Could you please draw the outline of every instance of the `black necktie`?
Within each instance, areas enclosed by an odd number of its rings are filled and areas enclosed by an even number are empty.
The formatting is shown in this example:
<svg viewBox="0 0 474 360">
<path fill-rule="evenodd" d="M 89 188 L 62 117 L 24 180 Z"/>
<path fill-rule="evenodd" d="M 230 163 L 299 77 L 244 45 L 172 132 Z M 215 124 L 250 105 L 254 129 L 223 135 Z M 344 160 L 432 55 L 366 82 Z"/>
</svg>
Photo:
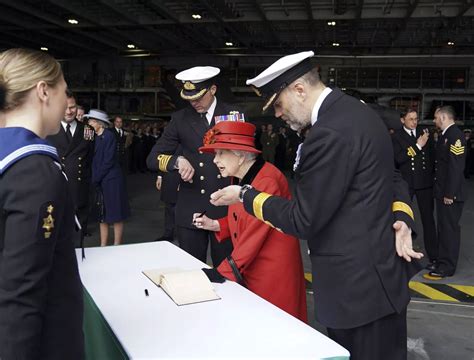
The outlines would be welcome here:
<svg viewBox="0 0 474 360">
<path fill-rule="evenodd" d="M 209 128 L 209 124 L 210 125 L 208 121 L 206 116 L 207 112 L 203 112 L 205 113 L 200 113 L 201 119 L 203 119 L 207 128 Z"/>
<path fill-rule="evenodd" d="M 68 143 L 70 143 L 72 139 L 72 135 L 71 130 L 70 131 L 71 125 L 69 124 L 67 124 L 66 129 L 66 135 Z"/>
</svg>

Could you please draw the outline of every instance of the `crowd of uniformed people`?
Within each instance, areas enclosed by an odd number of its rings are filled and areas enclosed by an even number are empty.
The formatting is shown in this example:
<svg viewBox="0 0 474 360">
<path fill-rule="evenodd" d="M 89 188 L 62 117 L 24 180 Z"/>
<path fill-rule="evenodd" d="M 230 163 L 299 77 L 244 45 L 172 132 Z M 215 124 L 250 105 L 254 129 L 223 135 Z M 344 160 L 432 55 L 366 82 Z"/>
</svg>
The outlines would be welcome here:
<svg viewBox="0 0 474 360">
<path fill-rule="evenodd" d="M 247 83 L 263 101 L 263 112 L 272 108 L 283 125 L 274 133 L 272 124 L 252 125 L 239 108 L 219 100 L 217 67 L 196 66 L 178 73 L 175 78 L 181 82 L 180 97 L 190 105 L 173 113 L 169 123 L 124 123 L 121 117 L 111 118 L 100 108 L 78 115 L 78 106 L 63 77 L 59 63 L 46 53 L 16 48 L 0 54 L 0 359 L 83 359 L 82 292 L 74 250 L 88 234 L 87 227 L 99 222 L 101 246 L 107 245 L 109 226 L 113 224 L 115 245 L 122 244 L 124 221 L 131 215 L 125 181 L 129 173 L 158 171 L 156 183 L 165 204 L 165 232 L 158 240 L 176 240 L 181 248 L 206 263 L 209 246 L 213 268 L 204 271 L 212 282 L 235 281 L 303 321 L 307 321 L 305 286 L 299 239 L 307 241 L 312 268 L 316 319 L 328 329 L 328 336 L 348 349 L 352 359 L 407 359 L 406 311 L 409 300 L 408 280 L 419 271 L 422 254 L 412 248 L 416 230 L 411 202 L 416 197 L 421 217 L 428 279 L 436 280 L 455 274 L 460 242 L 459 221 L 465 199 L 464 180 L 472 166 L 466 156 L 473 142 L 455 125 L 456 115 L 450 106 L 440 106 L 433 115 L 438 136 L 419 126 L 417 109 L 407 109 L 401 116 L 400 128 L 391 134 L 378 115 L 367 105 L 335 88 L 325 87 L 311 59 L 314 53 L 310 51 L 284 56 Z M 294 191 L 291 195 L 285 171 L 294 177 Z M 287 164 L 288 156 L 295 160 L 291 167 Z"/>
</svg>

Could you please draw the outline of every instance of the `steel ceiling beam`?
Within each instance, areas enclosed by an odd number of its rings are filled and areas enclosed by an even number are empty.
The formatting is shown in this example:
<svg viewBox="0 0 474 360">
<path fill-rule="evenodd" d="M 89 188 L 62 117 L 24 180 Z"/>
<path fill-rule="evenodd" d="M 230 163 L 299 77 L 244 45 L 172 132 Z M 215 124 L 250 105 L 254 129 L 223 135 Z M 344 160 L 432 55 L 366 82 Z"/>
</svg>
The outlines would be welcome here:
<svg viewBox="0 0 474 360">
<path fill-rule="evenodd" d="M 391 40 L 391 44 L 394 45 L 399 40 L 401 36 L 406 30 L 408 26 L 409 21 L 413 14 L 419 3 L 419 0 L 408 0 L 408 5 L 405 17 L 402 21 L 402 25 L 392 38 Z"/>
<path fill-rule="evenodd" d="M 207 36 L 204 38 L 196 39 L 196 32 L 189 28 L 180 20 L 178 16 L 168 9 L 162 0 L 144 0 L 144 5 L 152 8 L 156 12 L 175 23 L 175 24 L 180 26 L 180 30 L 182 31 L 184 36 L 191 38 L 193 42 L 197 42 L 199 46 L 204 47 L 214 46 L 213 45 L 212 41 L 210 42 Z M 193 22 L 189 22 L 186 24 L 196 24 Z"/>
<path fill-rule="evenodd" d="M 318 37 L 316 36 L 317 30 L 315 26 L 315 20 L 313 15 L 313 11 L 311 3 L 311 0 L 304 0 L 304 3 L 308 17 L 309 28 L 311 33 L 311 36 L 315 44 L 319 43 L 318 42 Z"/>
<path fill-rule="evenodd" d="M 144 30 L 149 31 L 152 35 L 157 37 L 167 43 L 173 47 L 176 47 L 182 49 L 187 47 L 183 43 L 183 39 L 177 37 L 173 35 L 168 34 L 165 37 L 162 32 L 156 29 L 149 25 L 143 25 L 133 16 L 128 12 L 119 7 L 116 3 L 111 0 L 99 0 L 100 3 L 106 6 L 125 19 L 131 23 L 141 26 Z"/>
<path fill-rule="evenodd" d="M 85 37 L 95 40 L 96 42 L 100 42 L 99 37 L 92 35 L 86 33 L 77 29 L 67 28 L 66 27 L 63 21 L 57 19 L 48 14 L 45 13 L 34 7 L 14 1 L 4 0 L 0 0 L 0 2 L 20 12 L 26 13 L 31 16 L 55 25 L 62 29 L 66 29 L 72 32 Z M 108 43 L 103 45 L 107 45 L 108 49 L 99 49 L 91 45 L 86 48 L 90 47 L 89 51 L 93 50 L 92 51 L 96 53 L 106 54 L 110 51 L 109 49 L 112 48 Z M 23 24 L 25 28 L 29 28 L 30 24 L 24 22 Z M 5 14 L 7 10 L 3 8 L 1 13 Z M 71 42 L 66 38 L 64 38 L 66 42 Z M 19 23 L 16 20 L 15 23 Z M 77 46 L 82 47 L 77 44 Z"/>
<path fill-rule="evenodd" d="M 176 23 L 180 23 L 178 16 L 173 13 L 172 11 L 167 8 L 162 0 L 144 0 L 143 3 L 154 10 L 164 17 L 169 19 Z"/>
<path fill-rule="evenodd" d="M 354 19 L 352 25 L 353 32 L 352 33 L 352 42 L 354 48 L 357 44 L 357 39 L 359 28 L 361 21 L 361 17 L 364 5 L 364 0 L 357 0 L 357 5 Z"/>
<path fill-rule="evenodd" d="M 106 27 L 100 24 L 100 21 L 93 15 L 87 14 L 78 7 L 72 5 L 71 2 L 63 0 L 47 0 L 51 3 L 69 12 L 78 16 L 83 19 L 87 19 L 87 22 L 93 25 L 99 29 L 106 30 L 117 35 L 122 39 L 129 39 L 131 43 L 133 41 L 125 32 L 117 30 L 114 28 Z M 102 36 L 93 36 L 96 40 L 104 44 L 115 48 L 118 50 L 124 49 L 125 43 L 122 41 L 117 41 L 111 38 L 105 38 Z"/>
<path fill-rule="evenodd" d="M 234 28 L 227 24 L 224 20 L 211 4 L 206 0 L 199 0 L 200 3 L 206 7 L 206 8 L 212 15 L 221 25 L 221 26 L 229 32 L 238 42 L 246 47 L 249 47 L 250 42 L 243 38 L 242 35 L 237 32 Z"/>
<path fill-rule="evenodd" d="M 273 25 L 268 19 L 263 8 L 260 3 L 260 0 L 253 0 L 253 4 L 256 9 L 258 14 L 265 24 L 266 26 L 270 31 L 270 33 L 273 39 L 276 43 L 280 43 L 281 41 L 277 34 Z"/>
<path fill-rule="evenodd" d="M 46 30 L 40 30 L 36 29 L 35 32 L 42 35 L 47 37 L 56 39 L 68 44 L 76 48 L 81 48 L 88 52 L 92 52 L 97 54 L 104 55 L 108 54 L 107 50 L 97 48 L 91 45 L 84 45 L 79 42 L 75 41 L 69 37 L 52 33 Z M 31 24 L 26 20 L 19 18 L 10 10 L 3 8 L 0 14 L 0 19 L 6 22 L 17 25 L 29 31 Z M 47 46 L 47 44 L 43 44 L 43 46 Z"/>
</svg>

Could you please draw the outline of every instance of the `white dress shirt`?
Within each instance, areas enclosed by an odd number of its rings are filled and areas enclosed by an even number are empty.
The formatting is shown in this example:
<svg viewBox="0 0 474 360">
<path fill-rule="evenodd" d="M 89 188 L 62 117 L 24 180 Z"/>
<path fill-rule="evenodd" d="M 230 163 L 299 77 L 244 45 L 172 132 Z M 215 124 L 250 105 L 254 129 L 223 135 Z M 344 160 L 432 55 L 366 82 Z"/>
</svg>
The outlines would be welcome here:
<svg viewBox="0 0 474 360">
<path fill-rule="evenodd" d="M 72 137 L 74 136 L 76 128 L 77 128 L 77 121 L 75 120 L 68 124 L 70 124 L 70 130 Z M 62 125 L 65 132 L 67 132 L 67 127 L 68 123 L 64 121 L 61 121 L 61 125 Z"/>
<path fill-rule="evenodd" d="M 209 125 L 210 125 L 216 106 L 217 102 L 217 98 L 215 96 L 213 102 L 207 111 L 206 115 L 206 119 L 207 119 Z"/>
</svg>

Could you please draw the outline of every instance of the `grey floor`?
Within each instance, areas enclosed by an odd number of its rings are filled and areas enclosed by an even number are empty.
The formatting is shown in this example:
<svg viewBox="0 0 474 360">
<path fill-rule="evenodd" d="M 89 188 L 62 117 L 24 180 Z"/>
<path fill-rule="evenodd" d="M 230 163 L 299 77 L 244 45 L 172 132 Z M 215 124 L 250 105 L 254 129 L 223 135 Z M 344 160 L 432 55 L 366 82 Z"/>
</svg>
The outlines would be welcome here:
<svg viewBox="0 0 474 360">
<path fill-rule="evenodd" d="M 409 360 L 474 360 L 474 303 L 456 303 L 413 298 L 408 309 L 408 336 Z M 127 177 L 129 195 L 132 211 L 132 217 L 125 222 L 124 243 L 135 243 L 152 241 L 162 235 L 163 227 L 163 206 L 159 199 L 159 193 L 154 186 L 155 174 L 134 174 Z M 459 263 L 457 272 L 454 276 L 438 282 L 441 283 L 474 286 L 474 180 L 468 180 L 469 200 L 465 205 L 461 222 L 462 230 L 462 239 Z M 313 300 L 310 293 L 307 297 L 310 322 L 311 326 L 324 333 L 326 329 L 314 320 Z M 85 246 L 99 246 L 98 225 L 90 224 L 89 229 L 93 236 L 86 238 Z M 307 251 L 306 243 L 302 241 L 301 245 L 305 271 L 309 273 L 311 268 Z M 421 227 L 417 223 L 417 230 L 420 235 L 415 244 L 423 249 Z M 412 280 L 423 282 L 430 282 L 421 276 L 427 271 L 422 271 Z M 417 213 L 415 205 L 415 217 Z"/>
</svg>

